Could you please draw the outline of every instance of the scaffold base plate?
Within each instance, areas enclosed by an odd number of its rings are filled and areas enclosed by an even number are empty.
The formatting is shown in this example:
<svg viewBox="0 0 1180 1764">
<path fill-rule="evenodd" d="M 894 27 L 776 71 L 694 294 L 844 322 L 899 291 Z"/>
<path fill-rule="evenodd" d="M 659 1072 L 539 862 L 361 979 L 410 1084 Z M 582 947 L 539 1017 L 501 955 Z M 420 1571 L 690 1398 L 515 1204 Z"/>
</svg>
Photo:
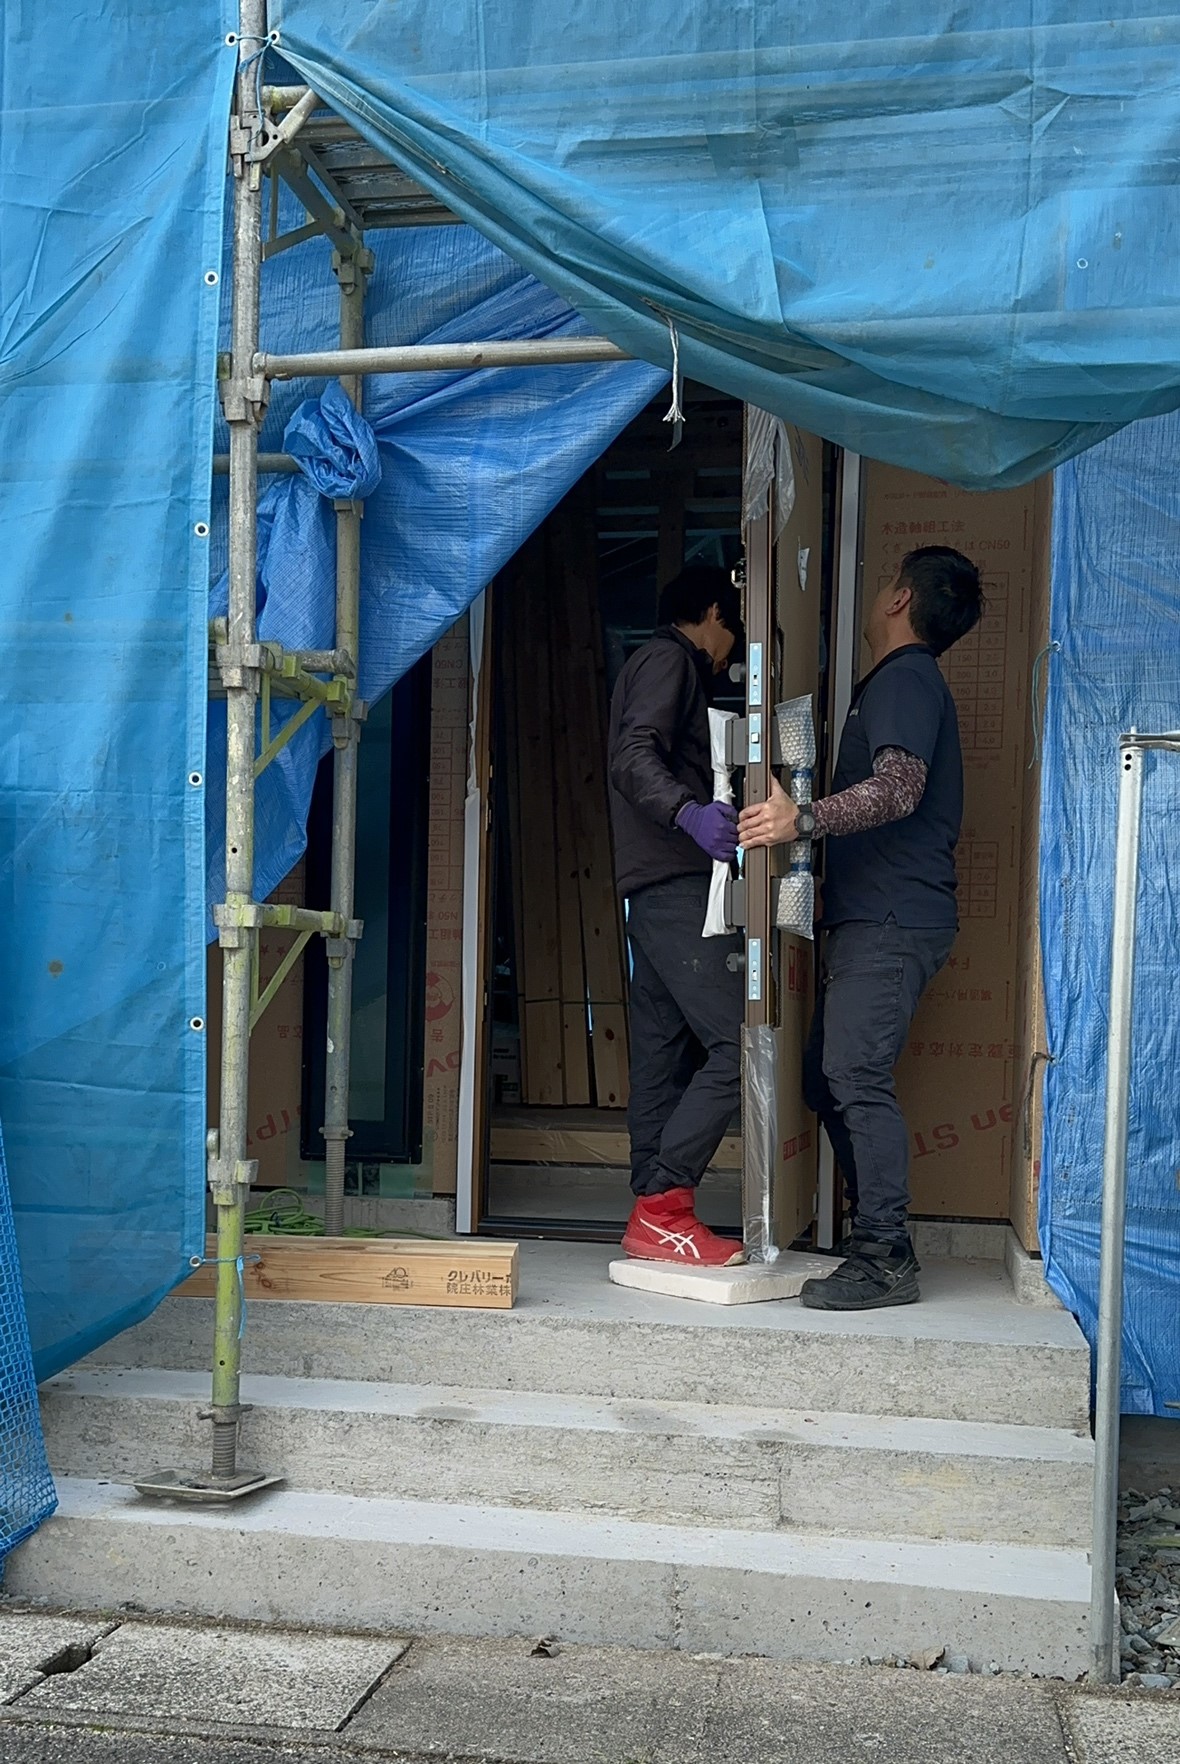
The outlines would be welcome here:
<svg viewBox="0 0 1180 1764">
<path fill-rule="evenodd" d="M 261 1472 L 241 1472 L 231 1478 L 215 1478 L 210 1471 L 187 1471 L 168 1469 L 154 1472 L 134 1484 L 136 1491 L 144 1496 L 195 1503 L 229 1503 L 282 1484 L 286 1478 Z"/>
</svg>

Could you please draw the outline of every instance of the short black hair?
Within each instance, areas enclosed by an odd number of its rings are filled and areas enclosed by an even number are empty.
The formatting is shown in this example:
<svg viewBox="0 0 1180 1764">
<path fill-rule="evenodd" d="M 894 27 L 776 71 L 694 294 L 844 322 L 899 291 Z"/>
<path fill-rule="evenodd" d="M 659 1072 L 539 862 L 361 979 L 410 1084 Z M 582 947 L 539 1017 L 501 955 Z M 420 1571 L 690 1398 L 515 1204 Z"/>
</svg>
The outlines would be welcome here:
<svg viewBox="0 0 1180 1764">
<path fill-rule="evenodd" d="M 911 589 L 910 619 L 915 635 L 938 656 L 966 635 L 979 623 L 983 610 L 982 586 L 978 567 L 956 549 L 940 546 L 928 546 L 912 550 L 902 558 L 898 578 L 899 585 Z"/>
<path fill-rule="evenodd" d="M 710 607 L 717 605 L 723 624 L 740 640 L 743 636 L 741 596 L 729 573 L 722 567 L 710 565 L 689 565 L 663 587 L 659 594 L 658 619 L 660 624 L 698 624 L 704 620 Z"/>
</svg>

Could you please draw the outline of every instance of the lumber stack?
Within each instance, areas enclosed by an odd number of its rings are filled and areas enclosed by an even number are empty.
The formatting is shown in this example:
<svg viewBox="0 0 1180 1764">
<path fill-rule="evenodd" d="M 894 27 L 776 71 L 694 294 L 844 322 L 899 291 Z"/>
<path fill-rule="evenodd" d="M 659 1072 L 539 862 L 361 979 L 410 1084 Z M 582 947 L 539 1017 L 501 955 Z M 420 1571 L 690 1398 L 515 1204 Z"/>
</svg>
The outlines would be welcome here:
<svg viewBox="0 0 1180 1764">
<path fill-rule="evenodd" d="M 502 770 L 515 924 L 515 965 L 519 1008 L 522 1100 L 530 1105 L 622 1108 L 626 1105 L 628 1056 L 625 954 L 621 914 L 614 887 L 607 787 L 607 707 L 598 596 L 597 541 L 591 490 L 580 486 L 520 551 L 502 578 L 497 620 L 500 648 Z"/>
</svg>

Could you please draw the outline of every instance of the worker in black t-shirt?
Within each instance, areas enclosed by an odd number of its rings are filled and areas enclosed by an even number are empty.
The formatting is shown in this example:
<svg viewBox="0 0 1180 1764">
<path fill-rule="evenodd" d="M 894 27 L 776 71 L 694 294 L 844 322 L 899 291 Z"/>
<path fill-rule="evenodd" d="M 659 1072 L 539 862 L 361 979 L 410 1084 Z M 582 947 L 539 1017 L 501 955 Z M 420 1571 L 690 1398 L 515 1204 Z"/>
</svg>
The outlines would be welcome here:
<svg viewBox="0 0 1180 1764">
<path fill-rule="evenodd" d="M 821 926 L 827 934 L 817 1006 L 804 1063 L 804 1096 L 826 1128 L 843 1176 L 852 1215 L 845 1259 L 830 1277 L 806 1282 L 801 1301 L 814 1309 L 857 1310 L 914 1302 L 919 1298 L 919 1266 L 908 1232 L 909 1134 L 896 1098 L 893 1073 L 923 991 L 950 955 L 957 930 L 955 855 L 963 807 L 962 757 L 955 705 L 936 658 L 978 625 L 983 605 L 977 567 L 952 548 L 926 547 L 910 552 L 871 606 L 865 632 L 874 666 L 856 690 L 842 734 L 831 796 L 799 808 L 773 780 L 769 802 L 749 807 L 740 816 L 739 841 L 746 848 L 820 837 L 827 839 Z"/>
</svg>

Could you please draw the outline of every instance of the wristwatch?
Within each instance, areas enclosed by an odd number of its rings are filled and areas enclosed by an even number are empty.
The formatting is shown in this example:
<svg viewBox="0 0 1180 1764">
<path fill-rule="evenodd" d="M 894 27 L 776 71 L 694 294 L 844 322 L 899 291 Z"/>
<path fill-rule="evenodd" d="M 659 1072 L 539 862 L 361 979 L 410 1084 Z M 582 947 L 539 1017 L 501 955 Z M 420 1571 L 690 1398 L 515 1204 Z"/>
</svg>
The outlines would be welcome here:
<svg viewBox="0 0 1180 1764">
<path fill-rule="evenodd" d="M 809 840 L 815 837 L 815 817 L 813 811 L 808 807 L 804 806 L 797 809 L 795 838 L 799 840 Z"/>
</svg>

